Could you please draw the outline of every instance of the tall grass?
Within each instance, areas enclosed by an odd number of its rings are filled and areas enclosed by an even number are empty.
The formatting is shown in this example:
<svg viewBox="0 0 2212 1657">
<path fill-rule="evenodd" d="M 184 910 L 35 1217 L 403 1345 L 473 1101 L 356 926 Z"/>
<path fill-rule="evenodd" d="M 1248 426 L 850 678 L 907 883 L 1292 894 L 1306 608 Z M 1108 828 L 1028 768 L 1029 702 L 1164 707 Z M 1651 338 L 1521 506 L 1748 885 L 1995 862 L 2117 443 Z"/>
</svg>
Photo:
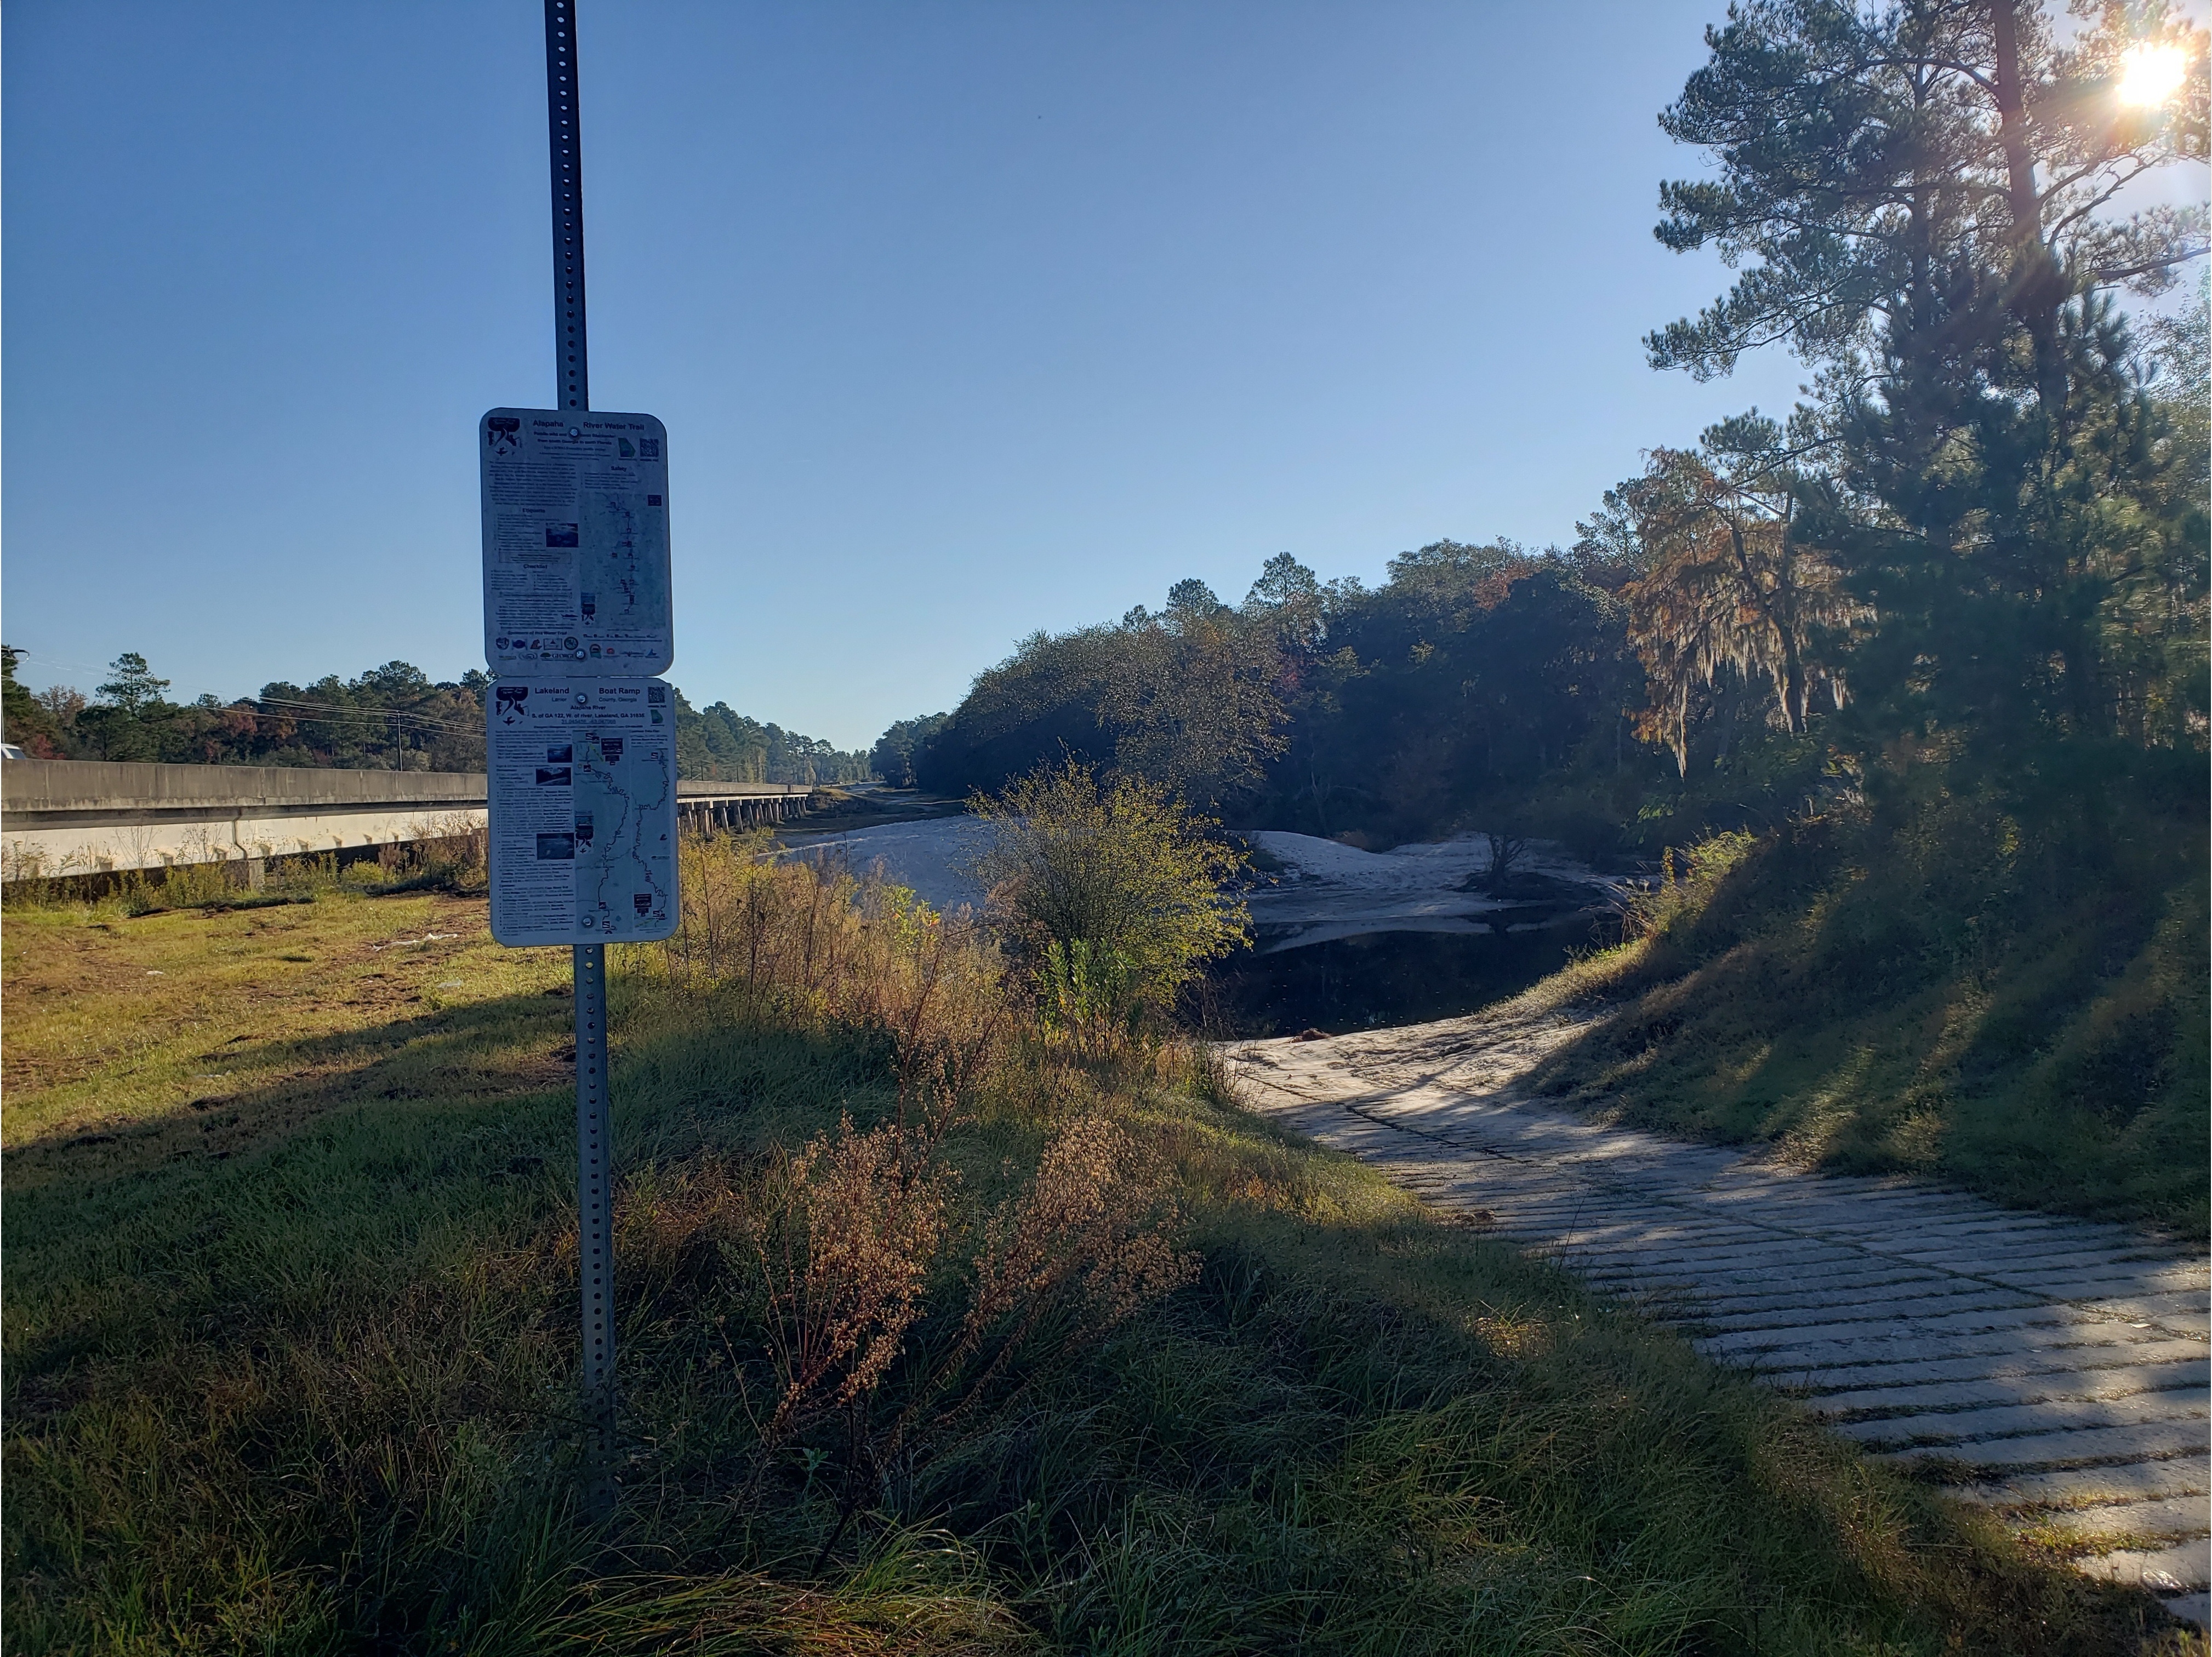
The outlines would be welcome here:
<svg viewBox="0 0 2212 1657">
<path fill-rule="evenodd" d="M 1984 1191 L 2008 1204 L 2160 1223 L 2201 1240 L 2208 1225 L 2208 996 L 2206 837 L 2200 761 L 2197 776 L 2084 778 L 2081 798 L 2022 808 L 2016 788 L 1974 790 L 1932 777 L 1921 796 L 1884 807 L 1800 817 L 1766 835 L 1723 834 L 1669 859 L 1666 880 L 1630 906 L 1622 950 L 1577 966 L 1540 994 L 1608 994 L 1625 1005 L 1549 1063 L 1538 1083 L 1620 1120 L 1702 1137 L 1768 1139 L 1802 1162 L 1845 1172 L 1910 1172 Z"/>
<path fill-rule="evenodd" d="M 2025 1561 L 1993 1527 L 1889 1473 L 1549 1268 L 1432 1218 L 1367 1168 L 1279 1135 L 1237 1108 L 1201 1055 L 1170 1046 L 1104 1062 L 1046 1036 L 988 937 L 836 871 L 764 866 L 726 844 L 685 851 L 695 910 L 673 948 L 617 951 L 614 977 L 623 1464 L 615 1517 L 591 1531 L 574 1504 L 573 1121 L 566 1090 L 471 1101 L 363 1082 L 356 1108 L 269 1132 L 231 1160 L 99 1167 L 11 1193 L 7 1218 L 5 1605 L 11 1651 L 1779 1653 L 2133 1651 L 2158 1614 L 2148 1601 Z"/>
</svg>

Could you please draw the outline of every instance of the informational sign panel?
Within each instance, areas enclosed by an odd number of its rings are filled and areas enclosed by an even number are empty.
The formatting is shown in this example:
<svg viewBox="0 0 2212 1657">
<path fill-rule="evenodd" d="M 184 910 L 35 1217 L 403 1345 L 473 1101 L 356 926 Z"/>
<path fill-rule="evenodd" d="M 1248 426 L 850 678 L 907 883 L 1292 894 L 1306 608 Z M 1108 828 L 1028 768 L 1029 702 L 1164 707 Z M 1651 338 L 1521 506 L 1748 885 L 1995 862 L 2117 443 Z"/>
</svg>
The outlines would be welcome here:
<svg viewBox="0 0 2212 1657">
<path fill-rule="evenodd" d="M 665 430 L 650 415 L 496 408 L 482 417 L 479 435 L 486 659 L 495 677 L 547 670 L 555 662 L 573 676 L 641 677 L 665 672 L 673 663 Z"/>
<path fill-rule="evenodd" d="M 490 689 L 488 725 L 492 932 L 501 945 L 524 945 L 652 941 L 670 937 L 677 924 L 677 783 L 672 702 L 668 685 L 658 680 L 574 677 L 557 673 L 500 678 Z"/>
</svg>

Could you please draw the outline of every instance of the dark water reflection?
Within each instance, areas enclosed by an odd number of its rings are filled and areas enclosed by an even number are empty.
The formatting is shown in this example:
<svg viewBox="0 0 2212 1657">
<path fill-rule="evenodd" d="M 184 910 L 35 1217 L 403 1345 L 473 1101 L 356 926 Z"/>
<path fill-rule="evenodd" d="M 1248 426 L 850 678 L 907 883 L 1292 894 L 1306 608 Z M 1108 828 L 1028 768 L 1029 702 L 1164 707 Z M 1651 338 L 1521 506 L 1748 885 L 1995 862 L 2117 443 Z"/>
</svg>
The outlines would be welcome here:
<svg viewBox="0 0 2212 1657">
<path fill-rule="evenodd" d="M 1523 990 L 1566 964 L 1573 953 L 1593 946 L 1592 929 L 1587 920 L 1507 935 L 1399 932 L 1379 932 L 1261 955 L 1244 951 L 1216 966 L 1206 982 L 1200 1016 L 1220 1036 L 1258 1037 L 1294 1034 L 1311 1027 L 1334 1034 L 1358 1029 L 1410 1023 L 1465 1015 Z"/>
</svg>

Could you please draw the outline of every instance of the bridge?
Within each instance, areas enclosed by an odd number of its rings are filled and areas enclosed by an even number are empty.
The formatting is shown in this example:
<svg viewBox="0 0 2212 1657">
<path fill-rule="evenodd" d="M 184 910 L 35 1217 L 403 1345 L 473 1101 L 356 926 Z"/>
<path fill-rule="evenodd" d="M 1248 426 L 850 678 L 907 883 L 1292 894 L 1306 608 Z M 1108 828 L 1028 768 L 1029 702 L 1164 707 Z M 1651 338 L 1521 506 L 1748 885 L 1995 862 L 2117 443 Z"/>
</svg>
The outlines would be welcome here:
<svg viewBox="0 0 2212 1657">
<path fill-rule="evenodd" d="M 87 875 L 223 861 L 240 861 L 257 877 L 264 859 L 456 837 L 481 831 L 487 822 L 487 779 L 480 774 L 34 760 L 0 762 L 0 880 Z M 769 824 L 805 812 L 817 788 L 811 785 L 685 781 L 678 784 L 678 816 L 684 827 L 704 832 Z"/>
</svg>

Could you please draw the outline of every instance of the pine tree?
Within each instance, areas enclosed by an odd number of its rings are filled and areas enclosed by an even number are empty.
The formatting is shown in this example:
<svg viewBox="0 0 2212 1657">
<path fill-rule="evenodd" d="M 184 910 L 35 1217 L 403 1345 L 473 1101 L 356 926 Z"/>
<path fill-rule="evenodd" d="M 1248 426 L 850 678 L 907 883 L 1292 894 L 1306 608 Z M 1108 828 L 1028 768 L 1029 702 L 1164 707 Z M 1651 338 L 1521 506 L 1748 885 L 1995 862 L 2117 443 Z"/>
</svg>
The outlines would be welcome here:
<svg viewBox="0 0 2212 1657">
<path fill-rule="evenodd" d="M 2073 41 L 2061 46 L 2040 10 L 2019 0 L 1915 0 L 1879 9 L 1826 0 L 1753 0 L 1708 36 L 1712 55 L 1662 120 L 1671 135 L 1712 152 L 1717 179 L 1664 186 L 1660 240 L 1676 248 L 1714 247 L 1743 272 L 1721 301 L 1650 337 L 1652 361 L 1707 377 L 1727 373 L 1742 350 L 1782 343 L 1817 370 L 1816 398 L 1790 422 L 1787 450 L 1824 488 L 1802 491 L 1792 538 L 1831 557 L 1876 618 L 1850 656 L 1866 744 L 1898 731 L 1971 725 L 2003 746 L 2044 731 L 2108 734 L 2129 723 L 2106 652 L 2121 594 L 2142 595 L 2145 572 L 2172 568 L 2178 517 L 2158 441 L 2160 416 L 2137 379 L 2115 294 L 2159 291 L 2205 248 L 2203 213 L 2165 209 L 2114 217 L 2115 198 L 2146 171 L 2206 155 L 2204 35 L 2160 6 L 2099 5 Z M 2114 91 L 2125 54 L 2148 43 L 2185 51 L 2191 67 L 2177 103 L 2166 109 L 2131 109 Z M 2190 614 L 2185 592 L 2157 625 Z"/>
</svg>

